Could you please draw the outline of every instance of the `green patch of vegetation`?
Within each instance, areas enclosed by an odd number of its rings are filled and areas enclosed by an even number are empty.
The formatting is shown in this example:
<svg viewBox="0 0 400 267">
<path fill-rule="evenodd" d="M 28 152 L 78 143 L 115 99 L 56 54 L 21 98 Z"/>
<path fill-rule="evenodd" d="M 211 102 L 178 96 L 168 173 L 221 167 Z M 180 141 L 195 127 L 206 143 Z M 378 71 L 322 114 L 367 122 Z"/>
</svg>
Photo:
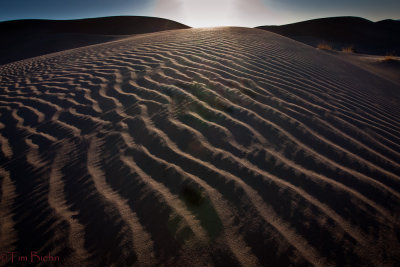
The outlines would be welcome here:
<svg viewBox="0 0 400 267">
<path fill-rule="evenodd" d="M 180 197 L 185 203 L 189 209 L 193 212 L 199 220 L 201 225 L 205 230 L 211 239 L 212 241 L 216 238 L 221 234 L 223 227 L 222 223 L 218 215 L 209 199 L 199 190 L 192 186 L 187 185 L 183 187 L 181 192 Z"/>
<path fill-rule="evenodd" d="M 173 218 L 168 221 L 168 229 L 170 233 L 174 236 L 175 240 L 176 240 L 181 244 L 185 243 L 185 241 L 193 237 L 194 235 L 193 231 L 187 226 L 182 226 L 183 220 L 182 222 L 182 217 L 178 216 L 174 216 Z"/>
<path fill-rule="evenodd" d="M 197 97 L 211 106 L 215 108 L 231 114 L 234 112 L 234 108 L 228 104 L 223 101 L 220 97 L 213 94 L 207 91 L 206 86 L 206 85 L 199 83 L 195 82 L 190 85 L 191 93 Z"/>
<path fill-rule="evenodd" d="M 185 186 L 182 191 L 182 196 L 185 201 L 186 202 L 191 205 L 199 205 L 204 201 L 204 197 L 202 193 L 194 188 L 195 187 Z"/>
</svg>

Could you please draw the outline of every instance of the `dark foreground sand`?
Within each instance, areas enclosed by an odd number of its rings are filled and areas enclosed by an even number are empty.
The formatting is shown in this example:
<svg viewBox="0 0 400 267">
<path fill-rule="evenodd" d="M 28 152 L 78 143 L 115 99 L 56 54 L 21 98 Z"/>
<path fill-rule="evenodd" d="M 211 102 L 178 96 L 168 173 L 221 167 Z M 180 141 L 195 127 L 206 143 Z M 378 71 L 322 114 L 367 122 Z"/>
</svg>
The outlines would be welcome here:
<svg viewBox="0 0 400 267">
<path fill-rule="evenodd" d="M 58 256 L 64 266 L 310 266 L 396 266 L 400 261 L 400 90 L 398 85 L 324 52 L 266 31 L 241 28 L 218 28 L 214 29 L 191 29 L 141 35 L 123 40 L 66 51 L 0 66 L 0 252 L 14 251 L 27 256 L 33 251 L 40 255 Z"/>
</svg>

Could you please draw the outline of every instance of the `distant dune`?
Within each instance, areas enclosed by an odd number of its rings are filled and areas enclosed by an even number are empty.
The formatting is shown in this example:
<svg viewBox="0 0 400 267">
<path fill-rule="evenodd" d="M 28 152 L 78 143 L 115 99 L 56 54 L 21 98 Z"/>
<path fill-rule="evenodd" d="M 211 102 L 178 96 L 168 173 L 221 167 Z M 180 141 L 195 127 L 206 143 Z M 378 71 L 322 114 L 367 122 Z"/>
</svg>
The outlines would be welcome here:
<svg viewBox="0 0 400 267">
<path fill-rule="evenodd" d="M 19 60 L 64 50 L 118 39 L 122 38 L 122 35 L 127 35 L 147 33 L 168 30 L 185 29 L 190 27 L 170 20 L 150 17 L 130 16 L 118 16 L 116 17 L 109 17 L 72 20 L 21 20 L 0 22 L 0 35 L 3 39 L 0 43 L 0 64 L 8 63 Z"/>
<path fill-rule="evenodd" d="M 261 26 L 257 28 L 274 32 L 315 47 L 321 43 L 327 43 L 332 45 L 335 49 L 340 50 L 345 47 L 352 46 L 356 51 L 360 53 L 382 55 L 389 53 L 400 55 L 400 21 L 392 20 L 385 20 L 377 22 L 372 22 L 363 18 L 353 17 L 334 17 L 328 18 L 317 19 L 279 26 Z"/>
<path fill-rule="evenodd" d="M 397 266 L 400 259 L 400 86 L 335 56 L 273 33 L 256 29 L 226 27 L 210 29 L 187 29 L 139 35 L 111 42 L 64 51 L 0 66 L 0 251 L 14 251 L 27 256 L 32 250 L 41 255 L 58 256 L 55 266 L 343 266 Z M 2 259 L 0 266 L 10 263 Z"/>
</svg>

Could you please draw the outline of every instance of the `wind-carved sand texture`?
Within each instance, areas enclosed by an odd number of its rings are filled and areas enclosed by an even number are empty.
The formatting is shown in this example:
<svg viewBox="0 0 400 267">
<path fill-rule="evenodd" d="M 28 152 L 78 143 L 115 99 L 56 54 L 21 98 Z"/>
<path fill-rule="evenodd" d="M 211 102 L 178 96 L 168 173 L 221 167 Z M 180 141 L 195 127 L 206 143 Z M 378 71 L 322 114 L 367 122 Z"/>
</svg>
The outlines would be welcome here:
<svg viewBox="0 0 400 267">
<path fill-rule="evenodd" d="M 332 266 L 394 266 L 400 262 L 400 91 L 397 85 L 331 55 L 278 35 L 257 29 L 233 28 L 180 30 L 140 35 L 117 41 L 61 52 L 0 66 L 0 193 L 0 251 L 15 251 L 25 254 L 35 250 L 41 255 L 57 255 L 65 266 Z"/>
</svg>

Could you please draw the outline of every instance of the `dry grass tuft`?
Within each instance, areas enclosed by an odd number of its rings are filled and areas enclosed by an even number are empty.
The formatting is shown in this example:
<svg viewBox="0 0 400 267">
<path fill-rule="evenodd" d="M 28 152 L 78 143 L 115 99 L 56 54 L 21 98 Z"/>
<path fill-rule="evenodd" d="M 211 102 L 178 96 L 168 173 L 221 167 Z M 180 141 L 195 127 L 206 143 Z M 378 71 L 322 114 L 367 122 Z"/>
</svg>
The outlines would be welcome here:
<svg viewBox="0 0 400 267">
<path fill-rule="evenodd" d="M 387 53 L 384 57 L 382 61 L 387 62 L 391 61 L 395 61 L 396 59 L 395 54 L 393 53 Z"/>
<path fill-rule="evenodd" d="M 333 50 L 333 47 L 329 44 L 325 43 L 321 43 L 320 44 L 319 43 L 317 47 L 318 49 L 327 50 Z"/>
<path fill-rule="evenodd" d="M 342 48 L 342 52 L 351 53 L 355 53 L 356 51 L 353 46 L 347 46 L 349 47 L 344 47 Z"/>
</svg>

